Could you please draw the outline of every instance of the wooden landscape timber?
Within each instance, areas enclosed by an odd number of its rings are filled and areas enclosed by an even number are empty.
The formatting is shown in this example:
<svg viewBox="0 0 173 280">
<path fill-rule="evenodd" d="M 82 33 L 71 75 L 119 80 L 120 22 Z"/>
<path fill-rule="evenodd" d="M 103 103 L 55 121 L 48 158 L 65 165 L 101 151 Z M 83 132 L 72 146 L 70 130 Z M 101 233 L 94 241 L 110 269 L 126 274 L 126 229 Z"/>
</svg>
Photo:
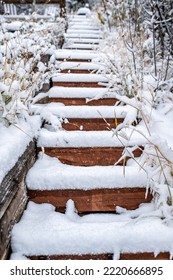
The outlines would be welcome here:
<svg viewBox="0 0 173 280">
<path fill-rule="evenodd" d="M 103 212 L 107 213 L 111 212 L 112 213 L 116 213 L 116 206 L 124 207 L 129 210 L 133 210 L 137 208 L 142 203 L 147 203 L 152 200 L 152 196 L 149 192 L 146 197 L 146 188 L 110 188 L 112 189 L 104 188 L 99 189 L 83 190 L 72 190 L 68 189 L 64 190 L 28 190 L 29 200 L 38 203 L 50 203 L 56 207 L 56 211 L 64 212 L 66 208 L 66 204 L 69 199 L 72 199 L 79 214 L 94 213 Z"/>
<path fill-rule="evenodd" d="M 87 103 L 85 98 L 57 98 L 49 97 L 48 101 L 49 103 L 53 102 L 58 103 L 62 103 L 67 106 L 81 106 L 85 105 L 90 106 L 114 106 L 116 104 L 117 100 L 118 99 L 112 98 L 105 98 L 96 100 L 88 101 Z"/>
<path fill-rule="evenodd" d="M 15 165 L 8 173 L 3 180 L 0 186 L 0 245 L 0 259 L 2 260 L 8 258 L 10 247 L 10 241 L 11 229 L 14 224 L 18 222 L 25 208 L 27 201 L 26 189 L 25 178 L 26 174 L 31 167 L 35 161 L 35 143 L 31 142 L 24 153 L 19 159 Z"/>
<path fill-rule="evenodd" d="M 76 58 L 72 58 L 68 57 L 69 58 L 58 58 L 58 61 L 67 62 L 78 62 L 80 63 L 85 62 L 83 63 L 88 62 L 92 62 L 92 59 L 82 59 L 78 58 L 80 59 Z"/>
<path fill-rule="evenodd" d="M 70 131 L 76 130 L 89 131 L 103 131 L 108 130 L 115 129 L 118 124 L 122 123 L 124 119 L 120 118 L 114 119 L 104 119 L 100 118 L 86 119 L 77 118 L 73 119 L 72 118 L 68 118 L 68 123 L 63 123 L 62 126 L 65 130 Z"/>
<path fill-rule="evenodd" d="M 114 165 L 120 158 L 124 149 L 124 147 L 83 147 L 73 148 L 69 147 L 65 148 L 47 147 L 44 148 L 46 154 L 52 157 L 55 157 L 59 159 L 63 164 L 67 164 L 77 166 L 93 166 L 97 165 L 104 166 Z M 137 148 L 134 152 L 134 157 L 139 157 L 142 153 L 142 148 Z M 41 148 L 37 148 L 37 153 L 41 152 Z M 123 166 L 124 162 L 123 161 L 118 164 Z"/>
<path fill-rule="evenodd" d="M 102 85 L 96 82 L 72 82 L 68 81 L 70 82 L 52 82 L 52 86 L 67 87 L 80 87 L 89 88 L 87 87 L 92 88 L 105 88 L 106 86 L 106 82 L 104 86 L 102 83 Z"/>
<path fill-rule="evenodd" d="M 53 255 L 27 256 L 28 259 L 35 260 L 113 260 L 113 254 L 105 253 L 103 254 L 91 254 L 71 255 Z M 145 252 L 143 253 L 121 253 L 120 256 L 120 260 L 169 260 L 170 258 L 170 253 L 166 252 L 160 253 L 156 256 L 155 257 L 153 252 Z"/>
<path fill-rule="evenodd" d="M 95 71 L 91 70 L 86 70 L 72 69 L 63 69 L 65 70 L 61 70 L 60 73 L 67 73 L 82 74 L 88 74 L 96 72 L 96 69 Z"/>
</svg>

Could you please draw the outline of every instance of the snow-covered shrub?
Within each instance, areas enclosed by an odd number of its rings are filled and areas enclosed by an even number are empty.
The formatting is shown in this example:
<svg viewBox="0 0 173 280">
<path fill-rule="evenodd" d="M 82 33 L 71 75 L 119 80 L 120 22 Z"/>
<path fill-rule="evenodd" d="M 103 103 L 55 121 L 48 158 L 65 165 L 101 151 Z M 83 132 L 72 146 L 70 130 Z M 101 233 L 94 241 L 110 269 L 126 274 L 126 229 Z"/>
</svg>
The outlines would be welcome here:
<svg viewBox="0 0 173 280">
<path fill-rule="evenodd" d="M 131 136 L 135 132 L 143 136 L 146 141 L 145 148 L 141 157 L 137 161 L 138 167 L 145 170 L 148 176 L 148 187 L 153 191 L 156 212 L 162 218 L 168 220 L 172 219 L 173 211 L 173 141 L 172 130 L 173 108 L 173 61 L 171 53 L 171 35 L 169 31 L 172 19 L 172 8 L 168 9 L 171 1 L 145 1 L 141 0 L 137 1 L 129 1 L 109 0 L 104 2 L 106 6 L 108 18 L 104 15 L 104 24 L 111 25 L 111 32 L 107 38 L 107 43 L 101 46 L 102 57 L 101 62 L 105 67 L 103 74 L 109 79 L 109 87 L 121 104 L 129 104 L 132 109 L 127 115 L 123 123 L 117 126 L 114 132 L 114 137 L 124 137 L 127 141 L 126 129 L 131 130 Z M 133 158 L 133 147 L 128 152 L 125 147 L 121 160 L 129 155 Z M 157 5 L 161 5 L 158 12 L 150 11 L 146 4 L 149 3 L 158 9 Z M 163 38 L 161 33 L 167 28 Z M 163 13 L 164 6 L 165 4 L 165 10 L 166 14 Z M 162 52 L 162 47 L 164 50 L 164 56 Z"/>
<path fill-rule="evenodd" d="M 43 23 L 42 21 L 38 23 L 26 23 L 22 24 L 27 28 L 22 28 L 18 31 L 14 33 L 11 33 L 5 30 L 5 22 L 2 26 L 2 29 L 0 33 L 0 39 L 1 43 L 0 50 L 0 119 L 5 125 L 9 125 L 11 123 L 18 123 L 18 116 L 26 118 L 29 113 L 29 107 L 34 95 L 41 87 L 45 80 L 49 75 L 54 66 L 53 65 L 54 60 L 50 58 L 50 62 L 46 64 L 42 61 L 42 57 L 47 54 L 51 55 L 52 51 L 58 46 L 61 37 L 64 30 L 64 22 L 60 21 L 55 23 Z"/>
</svg>

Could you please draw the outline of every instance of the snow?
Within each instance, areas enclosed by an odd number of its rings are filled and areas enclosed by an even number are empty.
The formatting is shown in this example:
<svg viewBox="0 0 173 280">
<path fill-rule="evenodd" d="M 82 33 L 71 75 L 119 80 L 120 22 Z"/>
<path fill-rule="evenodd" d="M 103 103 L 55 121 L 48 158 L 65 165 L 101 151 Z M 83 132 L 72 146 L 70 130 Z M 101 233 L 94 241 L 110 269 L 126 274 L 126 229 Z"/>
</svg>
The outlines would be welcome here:
<svg viewBox="0 0 173 280">
<path fill-rule="evenodd" d="M 83 15 L 90 16 L 91 14 L 91 13 L 90 9 L 86 8 L 81 8 L 77 11 L 77 15 Z"/>
<path fill-rule="evenodd" d="M 0 185 L 5 176 L 16 163 L 21 155 L 23 154 L 26 148 L 33 139 L 33 138 L 37 136 L 41 123 L 40 122 L 40 118 L 37 116 L 33 116 L 35 117 L 30 117 L 30 121 L 29 119 L 27 124 L 25 121 L 20 121 L 20 123 L 15 125 L 15 124 L 8 127 L 8 128 L 4 126 L 0 126 L 0 136 L 1 134 L 0 141 Z"/>
<path fill-rule="evenodd" d="M 81 30 L 84 30 L 89 32 L 92 31 L 100 31 L 100 28 L 99 27 L 95 27 L 91 25 L 85 25 L 79 24 L 81 25 L 74 24 L 70 24 L 69 27 L 71 29 L 76 30 L 76 34 L 77 32 L 81 32 Z"/>
<path fill-rule="evenodd" d="M 103 216 L 100 222 L 97 219 L 98 215 L 92 217 L 90 221 L 90 215 L 87 216 L 87 221 L 85 221 L 85 217 L 81 217 L 74 213 L 72 203 L 67 207 L 69 208 L 66 214 L 57 213 L 52 205 L 46 204 L 38 205 L 32 202 L 30 202 L 20 222 L 13 227 L 12 234 L 12 247 L 13 253 L 12 258 L 15 259 L 15 254 L 23 256 L 38 255 L 84 254 L 112 253 L 118 258 L 120 253 L 154 252 L 156 256 L 159 252 L 168 252 L 172 253 L 173 249 L 173 227 L 168 227 L 153 211 L 153 215 L 147 217 L 147 214 L 136 219 L 131 219 L 128 213 L 122 214 L 119 216 L 111 214 L 109 219 L 109 215 Z M 150 206 L 148 210 L 152 210 Z"/>
<path fill-rule="evenodd" d="M 85 43 L 87 44 L 82 43 L 84 44 L 80 43 L 82 44 L 78 43 L 70 43 L 72 44 L 67 45 L 69 44 L 64 44 L 63 48 L 68 49 L 76 49 L 91 50 L 95 50 L 99 47 L 97 45 L 91 44 L 89 44 Z"/>
<path fill-rule="evenodd" d="M 41 129 L 38 141 L 38 146 L 41 147 L 97 147 L 117 147 L 128 146 L 143 145 L 147 142 L 144 136 L 137 133 L 131 129 L 124 129 L 124 134 L 121 132 L 118 137 L 113 135 L 112 131 L 59 131 L 53 132 L 55 131 L 49 131 L 43 128 L 44 129 Z"/>
<path fill-rule="evenodd" d="M 67 29 L 66 34 L 70 35 L 74 34 L 78 37 L 85 34 L 94 35 L 98 35 L 98 37 L 101 33 L 101 31 L 97 30 L 89 30 L 89 31 L 85 29 L 77 30 L 72 28 L 68 28 L 68 31 Z"/>
<path fill-rule="evenodd" d="M 88 83 L 95 82 L 95 83 L 102 82 L 107 82 L 109 78 L 102 75 L 94 74 L 71 74 L 57 73 L 52 76 L 52 81 L 55 82 L 84 82 Z"/>
<path fill-rule="evenodd" d="M 103 66 L 102 65 L 98 63 L 84 62 L 68 62 L 56 61 L 56 67 L 62 70 L 66 69 L 77 70 L 75 69 L 82 70 L 98 70 L 103 69 Z"/>
<path fill-rule="evenodd" d="M 87 34 L 83 33 L 85 34 L 82 33 L 80 34 L 76 32 L 77 33 L 66 33 L 65 36 L 66 39 L 71 38 L 69 39 L 74 38 L 82 38 L 80 39 L 85 38 L 93 39 L 92 42 L 94 42 L 94 39 L 101 39 L 102 37 L 102 36 L 98 34 L 94 34 L 89 32 Z"/>
<path fill-rule="evenodd" d="M 88 17 L 84 17 L 82 16 L 81 18 L 81 16 L 77 18 L 73 18 L 68 21 L 69 24 L 74 23 L 78 24 L 85 23 L 83 24 L 89 23 L 87 24 L 92 24 L 91 19 L 86 18 Z"/>
<path fill-rule="evenodd" d="M 4 27 L 6 30 L 12 31 L 16 31 L 20 29 L 22 27 L 23 23 L 20 21 L 13 21 L 15 22 L 7 23 L 5 24 Z"/>
<path fill-rule="evenodd" d="M 71 189 L 80 189 L 85 190 L 107 188 L 133 188 L 137 187 L 141 188 L 147 186 L 147 174 L 136 165 L 127 167 L 124 174 L 124 168 L 121 166 L 102 166 L 84 167 L 74 166 L 63 164 L 56 158 L 49 157 L 49 156 L 40 152 L 39 158 L 34 165 L 29 171 L 26 178 L 27 187 L 32 190 L 55 190 L 62 189 L 60 190 Z"/>
<path fill-rule="evenodd" d="M 82 44 L 80 43 L 87 44 L 99 44 L 101 40 L 102 39 L 98 39 L 96 38 L 98 36 L 95 36 L 95 39 L 94 37 L 93 39 L 89 37 L 90 38 L 84 38 L 81 36 L 77 36 L 79 37 L 67 37 L 65 41 L 66 44 L 74 43 L 78 43 Z"/>
<path fill-rule="evenodd" d="M 162 140 L 164 140 L 166 141 L 168 145 L 172 150 L 173 152 L 173 137 L 172 128 L 173 112 L 173 108 L 171 108 L 171 109 L 166 115 L 164 114 L 160 111 L 158 113 L 158 111 L 153 109 L 152 116 L 152 120 L 151 129 L 153 133 L 158 140 L 158 134 Z M 171 160 L 172 164 L 173 162 L 173 157 Z M 161 139 L 160 140 L 161 142 Z"/>
<path fill-rule="evenodd" d="M 56 59 L 84 59 L 88 60 L 98 57 L 98 53 L 97 52 L 92 50 L 93 51 L 79 50 L 72 50 L 63 49 L 59 50 L 54 50 L 53 53 L 54 54 Z"/>
<path fill-rule="evenodd" d="M 115 96 L 113 92 L 106 88 L 84 88 L 76 87 L 78 88 L 72 87 L 73 88 L 55 86 L 51 88 L 50 89 L 47 94 L 50 98 L 56 97 L 67 98 L 95 98 L 98 96 L 101 98 L 107 97 L 112 98 L 110 97 L 114 98 Z M 76 65 L 75 63 L 74 65 Z"/>
<path fill-rule="evenodd" d="M 85 106 L 85 105 L 81 107 L 77 106 L 65 106 L 64 107 L 62 103 L 57 103 L 51 102 L 53 103 L 45 104 L 46 105 L 41 104 L 37 104 L 32 106 L 32 110 L 37 114 L 39 113 L 43 116 L 44 116 L 44 112 L 48 112 L 48 111 L 57 116 L 61 118 L 82 118 L 86 119 L 95 118 L 116 118 L 124 118 L 129 110 L 130 106 Z"/>
</svg>

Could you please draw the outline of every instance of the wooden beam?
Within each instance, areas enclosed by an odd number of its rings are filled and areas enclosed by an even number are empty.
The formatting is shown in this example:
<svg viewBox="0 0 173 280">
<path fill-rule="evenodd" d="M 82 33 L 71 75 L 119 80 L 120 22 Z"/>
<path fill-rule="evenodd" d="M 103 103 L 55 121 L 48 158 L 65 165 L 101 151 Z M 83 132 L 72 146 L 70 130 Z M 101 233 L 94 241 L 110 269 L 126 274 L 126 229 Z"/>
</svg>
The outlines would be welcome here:
<svg viewBox="0 0 173 280">
<path fill-rule="evenodd" d="M 26 257 L 32 260 L 111 260 L 113 259 L 113 255 L 111 254 L 84 254 L 86 255 L 82 254 L 84 255 L 50 255 L 32 256 L 28 256 Z"/>
<path fill-rule="evenodd" d="M 98 165 L 105 166 L 114 165 L 120 158 L 124 149 L 124 147 L 94 147 L 68 148 L 67 148 L 45 147 L 44 149 L 46 154 L 52 157 L 55 157 L 59 159 L 62 163 L 77 166 L 93 166 Z M 142 153 L 141 149 L 137 149 L 134 152 L 135 157 L 139 157 Z M 41 152 L 41 148 L 37 148 L 37 152 Z M 119 164 L 119 165 L 123 165 L 123 161 L 122 160 Z"/>
<path fill-rule="evenodd" d="M 152 198 L 152 196 L 149 192 L 146 198 L 145 196 L 146 192 L 146 188 L 116 188 L 112 189 L 104 188 L 99 189 L 83 190 L 72 190 L 68 189 L 64 190 L 28 190 L 29 200 L 38 203 L 50 203 L 55 206 L 57 211 L 64 212 L 66 208 L 66 204 L 69 199 L 73 200 L 78 213 L 83 213 L 106 212 L 112 212 L 116 213 L 115 209 L 117 205 L 118 206 L 123 207 L 129 210 L 133 210 L 139 207 L 140 204 L 150 202 Z"/>
<path fill-rule="evenodd" d="M 86 103 L 86 98 L 49 98 L 49 103 L 53 102 L 58 103 L 62 103 L 67 106 L 81 106 L 85 105 L 90 106 L 114 106 L 117 101 L 117 99 L 113 98 L 105 98 L 96 100 L 92 100 L 92 101 Z"/>
<path fill-rule="evenodd" d="M 63 123 L 62 126 L 65 130 L 69 131 L 80 130 L 80 129 L 84 131 L 103 131 L 108 130 L 115 129 L 115 119 L 104 119 L 100 118 L 86 119 L 77 118 L 73 119 L 71 118 L 69 119 L 68 117 L 68 123 Z M 122 123 L 124 119 L 120 118 L 118 119 L 117 120 L 117 124 L 118 124 Z"/>
<path fill-rule="evenodd" d="M 22 156 L 18 160 L 14 167 L 10 170 L 3 180 L 0 186 L 0 259 L 6 259 L 8 255 L 10 244 L 11 227 L 19 220 L 24 209 L 27 201 L 26 191 L 25 178 L 26 174 L 35 161 L 36 154 L 35 149 L 35 143 L 31 142 Z"/>
<path fill-rule="evenodd" d="M 26 257 L 32 260 L 113 260 L 113 254 L 105 253 L 103 254 L 91 254 L 71 255 L 48 255 L 32 256 L 28 256 Z M 170 258 L 170 253 L 167 252 L 159 253 L 155 258 L 154 253 L 143 252 L 145 253 L 124 253 L 120 254 L 120 260 L 169 260 Z"/>
<path fill-rule="evenodd" d="M 105 88 L 106 86 L 101 85 L 96 82 L 72 82 L 68 81 L 66 82 L 52 82 L 52 86 L 67 87 L 83 87 L 87 88 L 85 87 L 96 88 Z"/>
</svg>

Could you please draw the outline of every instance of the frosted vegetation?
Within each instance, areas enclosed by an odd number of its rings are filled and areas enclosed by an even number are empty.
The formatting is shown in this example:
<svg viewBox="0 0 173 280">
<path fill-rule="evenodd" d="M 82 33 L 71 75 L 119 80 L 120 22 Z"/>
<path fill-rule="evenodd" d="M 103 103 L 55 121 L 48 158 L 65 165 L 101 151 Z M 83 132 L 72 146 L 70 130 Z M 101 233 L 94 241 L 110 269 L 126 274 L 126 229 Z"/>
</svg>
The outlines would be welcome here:
<svg viewBox="0 0 173 280">
<path fill-rule="evenodd" d="M 118 137 L 120 130 L 126 139 L 128 137 L 124 132 L 124 128 L 131 127 L 132 131 L 138 131 L 138 126 L 133 126 L 134 123 L 143 123 L 148 133 L 139 131 L 146 139 L 147 143 L 139 163 L 140 168 L 146 171 L 148 178 L 148 184 L 155 196 L 155 209 L 160 211 L 160 217 L 167 220 L 172 220 L 173 208 L 173 138 L 171 134 L 173 113 L 173 62 L 172 58 L 173 50 L 172 38 L 173 10 L 173 6 L 172 1 L 157 1 L 153 0 L 147 1 L 139 0 L 135 1 L 117 0 L 102 0 L 103 5 L 101 9 L 99 6 L 97 12 L 100 20 L 104 27 L 106 40 L 101 47 L 102 58 L 101 62 L 105 69 L 102 73 L 106 76 L 111 74 L 113 78 L 109 79 L 109 87 L 115 94 L 121 105 L 126 104 L 131 105 L 133 110 L 125 119 L 124 123 L 119 125 L 114 131 L 114 135 Z"/>
<path fill-rule="evenodd" d="M 27 118 L 29 115 L 29 108 L 33 98 L 37 91 L 39 91 L 46 79 L 48 79 L 54 68 L 53 63 L 53 56 L 48 63 L 45 63 L 46 54 L 51 54 L 58 46 L 64 32 L 64 24 L 63 20 L 57 19 L 57 22 L 44 22 L 42 21 L 34 22 L 31 15 L 30 19 L 21 23 L 16 28 L 16 22 L 12 22 L 10 28 L 17 30 L 14 32 L 8 32 L 9 26 L 1 16 L 0 45 L 0 125 L 4 125 L 8 127 L 11 124 L 17 124 L 20 118 Z"/>
</svg>

